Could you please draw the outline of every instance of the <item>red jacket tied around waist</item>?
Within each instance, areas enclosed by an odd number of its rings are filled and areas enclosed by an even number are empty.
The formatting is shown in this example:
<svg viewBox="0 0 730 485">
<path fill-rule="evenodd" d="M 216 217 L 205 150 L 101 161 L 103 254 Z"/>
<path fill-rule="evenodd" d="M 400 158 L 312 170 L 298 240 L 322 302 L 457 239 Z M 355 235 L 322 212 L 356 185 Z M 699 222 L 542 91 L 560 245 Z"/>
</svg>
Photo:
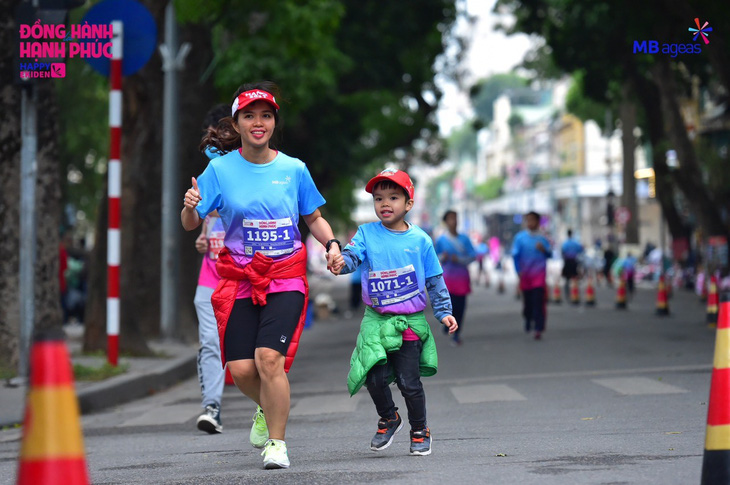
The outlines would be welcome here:
<svg viewBox="0 0 730 485">
<path fill-rule="evenodd" d="M 216 267 L 221 279 L 211 298 L 218 329 L 221 350 L 222 364 L 226 363 L 224 339 L 227 323 L 237 296 L 240 280 L 248 280 L 252 286 L 252 298 L 253 304 L 263 306 L 267 304 L 267 295 L 266 291 L 272 279 L 278 279 L 301 278 L 304 283 L 305 289 L 304 305 L 290 343 L 285 360 L 285 372 L 289 371 L 298 347 L 300 336 L 304 326 L 307 311 L 309 288 L 306 276 L 307 262 L 306 248 L 302 245 L 301 249 L 290 258 L 280 261 L 276 261 L 258 252 L 254 256 L 251 262 L 244 267 L 239 266 L 230 255 L 228 248 L 223 248 L 220 252 Z"/>
</svg>

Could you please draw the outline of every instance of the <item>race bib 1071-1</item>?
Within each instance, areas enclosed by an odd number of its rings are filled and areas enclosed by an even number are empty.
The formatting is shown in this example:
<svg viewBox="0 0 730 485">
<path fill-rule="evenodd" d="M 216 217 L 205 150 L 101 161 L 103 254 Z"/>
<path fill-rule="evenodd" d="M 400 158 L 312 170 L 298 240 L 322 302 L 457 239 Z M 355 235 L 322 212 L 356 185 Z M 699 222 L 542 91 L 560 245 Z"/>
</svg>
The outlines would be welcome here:
<svg viewBox="0 0 730 485">
<path fill-rule="evenodd" d="M 413 264 L 405 267 L 393 270 L 377 271 L 369 272 L 368 285 L 368 293 L 374 307 L 381 307 L 390 305 L 408 300 L 416 296 L 420 293 L 415 271 Z"/>
<path fill-rule="evenodd" d="M 260 252 L 267 256 L 277 256 L 294 252 L 295 235 L 293 224 L 291 218 L 285 218 L 276 220 L 257 220 L 243 219 L 243 232 L 244 254 L 247 256 L 253 256 L 256 252 Z"/>
</svg>

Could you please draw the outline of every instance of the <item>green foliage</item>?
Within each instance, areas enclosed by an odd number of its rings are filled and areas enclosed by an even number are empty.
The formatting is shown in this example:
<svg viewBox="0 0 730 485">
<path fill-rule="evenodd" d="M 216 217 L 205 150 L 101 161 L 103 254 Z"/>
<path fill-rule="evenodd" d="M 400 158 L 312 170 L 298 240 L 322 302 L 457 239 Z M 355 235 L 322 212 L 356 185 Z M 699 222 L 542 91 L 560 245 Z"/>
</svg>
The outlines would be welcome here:
<svg viewBox="0 0 730 485">
<path fill-rule="evenodd" d="M 408 156 L 395 156 L 398 152 L 413 153 L 419 144 L 434 144 L 438 135 L 434 114 L 440 94 L 434 83 L 436 57 L 444 51 L 444 34 L 449 32 L 456 16 L 455 0 L 423 0 L 415 9 L 410 2 L 363 2 L 359 0 L 273 0 L 266 2 L 212 0 L 202 7 L 200 0 L 176 0 L 179 20 L 210 26 L 216 55 L 209 70 L 223 100 L 228 101 L 240 83 L 269 78 L 281 86 L 282 150 L 306 162 L 315 181 L 328 200 L 326 212 L 346 218 L 352 202 L 348 190 L 390 161 L 407 160 Z M 439 150 L 421 150 L 433 154 Z"/>
<path fill-rule="evenodd" d="M 605 113 L 608 108 L 608 104 L 599 102 L 585 96 L 583 87 L 584 73 L 578 70 L 573 76 L 573 82 L 567 93 L 566 100 L 566 108 L 568 112 L 573 114 L 583 121 L 592 120 L 599 124 L 602 130 L 605 130 Z"/>
<path fill-rule="evenodd" d="M 489 179 L 485 182 L 475 187 L 474 191 L 475 195 L 479 197 L 484 200 L 489 200 L 497 198 L 502 194 L 502 190 L 505 180 L 504 178 L 498 177 L 494 177 Z"/>
<path fill-rule="evenodd" d="M 73 364 L 73 370 L 75 379 L 79 381 L 98 381 L 107 379 L 124 373 L 128 370 L 129 366 L 128 364 L 121 364 L 114 366 L 107 362 L 105 362 L 100 366 L 96 367 L 79 364 Z"/>
<path fill-rule="evenodd" d="M 474 129 L 472 123 L 466 123 L 460 127 L 452 131 L 452 132 L 447 140 L 447 148 L 455 154 L 457 158 L 464 157 L 469 157 L 473 158 L 476 156 L 477 134 Z"/>
<path fill-rule="evenodd" d="M 514 73 L 504 73 L 493 75 L 479 82 L 472 88 L 470 93 L 473 106 L 478 117 L 487 126 L 493 119 L 493 103 L 499 97 L 512 89 L 526 87 L 528 83 L 526 79 Z"/>
<path fill-rule="evenodd" d="M 525 125 L 524 118 L 518 113 L 512 113 L 508 119 L 508 125 L 512 131 L 513 131 L 522 127 Z"/>
<path fill-rule="evenodd" d="M 4 380 L 12 378 L 16 376 L 17 374 L 17 370 L 9 367 L 6 367 L 2 365 L 0 365 L 0 380 Z"/>
</svg>

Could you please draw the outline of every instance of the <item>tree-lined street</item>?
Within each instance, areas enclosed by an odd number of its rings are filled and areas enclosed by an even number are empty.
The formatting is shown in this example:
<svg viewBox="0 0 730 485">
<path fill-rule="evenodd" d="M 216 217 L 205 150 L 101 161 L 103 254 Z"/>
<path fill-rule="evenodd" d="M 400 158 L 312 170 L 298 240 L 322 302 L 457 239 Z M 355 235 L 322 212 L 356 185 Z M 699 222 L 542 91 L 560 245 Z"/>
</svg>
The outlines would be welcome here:
<svg viewBox="0 0 730 485">
<path fill-rule="evenodd" d="M 461 347 L 450 347 L 445 337 L 437 332 L 440 366 L 437 376 L 425 379 L 429 424 L 435 437 L 431 457 L 408 456 L 407 424 L 389 449 L 377 454 L 367 448 L 378 419 L 365 390 L 349 399 L 344 382 L 358 324 L 357 317 L 342 320 L 341 315 L 317 322 L 304 333 L 300 352 L 291 372 L 292 407 L 287 439 L 293 467 L 289 470 L 263 471 L 259 452 L 248 445 L 248 432 L 254 407 L 234 389 L 226 388 L 223 404 L 223 435 L 204 435 L 195 429 L 194 420 L 198 412 L 198 379 L 191 379 L 164 393 L 83 418 L 87 461 L 94 484 L 163 483 L 167 484 L 290 483 L 442 483 L 456 480 L 466 483 L 564 484 L 568 483 L 697 484 L 701 468 L 715 332 L 705 327 L 703 308 L 692 293 L 678 292 L 671 301 L 673 315 L 665 319 L 654 315 L 654 291 L 640 289 L 626 312 L 613 309 L 613 291 L 599 287 L 597 309 L 551 304 L 545 340 L 537 342 L 521 331 L 520 305 L 508 287 L 504 296 L 480 286 L 470 298 Z M 11 484 L 18 450 L 17 430 L 0 433 L 0 475 Z M 345 281 L 314 280 L 320 288 L 329 287 L 344 303 Z M 395 400 L 405 410 L 398 392 Z"/>
</svg>

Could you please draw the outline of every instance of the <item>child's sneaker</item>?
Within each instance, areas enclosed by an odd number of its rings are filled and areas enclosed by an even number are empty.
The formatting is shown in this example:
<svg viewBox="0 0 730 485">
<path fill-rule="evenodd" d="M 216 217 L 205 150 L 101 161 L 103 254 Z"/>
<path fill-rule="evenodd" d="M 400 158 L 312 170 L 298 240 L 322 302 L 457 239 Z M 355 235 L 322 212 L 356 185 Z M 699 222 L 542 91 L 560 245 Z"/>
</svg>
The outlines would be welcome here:
<svg viewBox="0 0 730 485">
<path fill-rule="evenodd" d="M 430 429 L 427 427 L 417 431 L 411 430 L 410 435 L 411 439 L 410 450 L 411 455 L 431 455 L 431 442 Z"/>
<path fill-rule="evenodd" d="M 371 442 L 370 449 L 374 451 L 379 451 L 385 449 L 390 446 L 396 433 L 402 428 L 403 424 L 402 420 L 399 414 L 396 411 L 396 416 L 394 419 L 386 420 L 381 418 L 378 422 L 378 429 Z"/>
<path fill-rule="evenodd" d="M 261 407 L 257 405 L 257 409 L 253 417 L 253 424 L 250 433 L 250 442 L 253 447 L 258 448 L 263 448 L 266 444 L 269 437 L 268 429 L 265 417 Z"/>
<path fill-rule="evenodd" d="M 199 430 L 212 434 L 221 433 L 223 429 L 220 418 L 220 409 L 218 405 L 213 404 L 211 405 L 207 405 L 204 413 L 199 416 L 196 423 Z"/>
<path fill-rule="evenodd" d="M 264 449 L 261 454 L 263 457 L 264 468 L 268 469 L 289 468 L 290 464 L 286 443 L 280 440 L 268 439 L 265 444 Z"/>
</svg>

